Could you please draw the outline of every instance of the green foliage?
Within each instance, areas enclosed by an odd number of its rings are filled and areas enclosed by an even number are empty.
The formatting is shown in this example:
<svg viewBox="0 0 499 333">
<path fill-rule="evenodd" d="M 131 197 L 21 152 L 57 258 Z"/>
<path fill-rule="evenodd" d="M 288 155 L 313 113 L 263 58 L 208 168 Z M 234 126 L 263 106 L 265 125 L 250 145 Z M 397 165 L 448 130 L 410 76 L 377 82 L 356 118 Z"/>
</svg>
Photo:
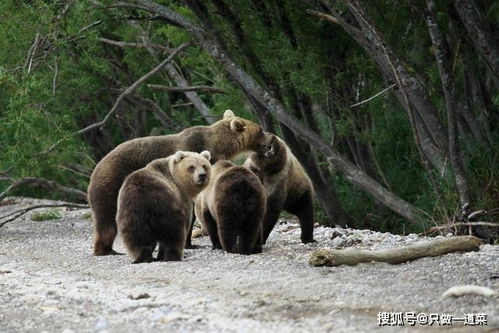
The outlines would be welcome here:
<svg viewBox="0 0 499 333">
<path fill-rule="evenodd" d="M 101 42 L 100 38 L 129 42 L 141 42 L 144 35 L 152 42 L 172 49 L 193 38 L 188 31 L 155 18 L 143 10 L 100 7 L 86 1 L 76 1 L 64 17 L 59 17 L 64 3 L 49 0 L 25 2 L 5 0 L 0 3 L 0 97 L 0 171 L 14 167 L 9 175 L 15 178 L 36 176 L 54 180 L 64 185 L 85 190 L 89 178 L 67 170 L 69 165 L 78 164 L 82 169 L 91 170 L 100 156 L 97 152 L 140 135 L 173 133 L 171 129 L 164 128 L 150 110 L 131 96 L 125 100 L 101 134 L 76 135 L 79 129 L 104 118 L 121 92 L 168 56 L 167 52 L 152 53 L 144 47 L 120 47 Z M 355 162 L 352 145 L 364 145 L 372 158 L 373 177 L 401 197 L 440 222 L 456 210 L 457 197 L 451 172 L 434 174 L 442 191 L 441 198 L 435 194 L 414 144 L 414 136 L 406 113 L 390 91 L 364 104 L 351 108 L 353 104 L 371 97 L 391 84 L 381 75 L 378 65 L 353 38 L 338 25 L 318 19 L 307 12 L 311 5 L 306 2 L 233 0 L 224 2 L 234 15 L 234 21 L 219 13 L 213 1 L 203 1 L 207 15 L 227 48 L 228 55 L 245 69 L 256 81 L 282 99 L 288 112 L 314 128 L 343 155 Z M 421 77 L 442 121 L 446 118 L 441 82 L 424 16 L 424 2 L 408 4 L 391 0 L 383 2 L 363 2 L 371 20 L 397 56 L 404 60 L 403 66 L 408 72 Z M 243 91 L 201 47 L 194 45 L 175 58 L 175 66 L 191 85 L 208 85 L 223 89 L 225 94 L 199 94 L 214 116 L 221 117 L 225 109 L 233 109 L 241 116 L 256 120 Z M 487 119 L 478 119 L 489 125 L 491 146 L 481 145 L 466 136 L 460 143 L 475 205 L 481 208 L 493 208 L 499 201 L 499 172 L 496 166 L 499 160 L 499 120 L 496 112 L 487 113 L 472 105 L 473 114 L 487 114 Z M 334 180 L 342 205 L 358 226 L 369 226 L 401 232 L 418 231 L 394 214 L 381 207 L 378 202 L 332 169 L 320 156 L 319 164 L 325 175 Z M 180 127 L 204 125 L 205 121 L 182 93 L 166 93 L 142 85 L 135 95 L 152 100 Z M 456 95 L 462 103 L 468 85 L 463 57 L 464 41 L 455 38 L 446 2 L 437 0 L 438 25 L 451 43 L 452 67 L 456 82 Z M 158 1 L 195 22 L 196 17 L 187 7 L 176 1 Z M 18 190 L 15 194 L 60 198 L 57 194 L 29 188 Z M 147 81 L 154 84 L 177 85 L 163 71 Z M 493 3 L 486 8 L 487 19 L 492 23 L 498 21 L 499 4 Z M 499 109 L 499 94 L 491 92 L 491 108 Z M 317 208 L 316 219 L 327 222 L 325 213 Z M 477 61 L 475 72 L 486 78 L 485 71 Z M 349 9 L 340 3 L 334 3 L 339 12 L 346 13 Z M 238 36 L 236 25 L 240 25 L 243 36 Z M 96 144 L 98 140 L 105 141 L 104 148 Z M 143 122 L 142 131 L 134 123 Z M 0 192 L 8 185 L 1 182 Z"/>
<path fill-rule="evenodd" d="M 36 221 L 41 221 L 54 220 L 61 219 L 62 215 L 60 211 L 55 209 L 43 211 L 38 212 L 34 212 L 31 216 L 31 220 Z"/>
</svg>

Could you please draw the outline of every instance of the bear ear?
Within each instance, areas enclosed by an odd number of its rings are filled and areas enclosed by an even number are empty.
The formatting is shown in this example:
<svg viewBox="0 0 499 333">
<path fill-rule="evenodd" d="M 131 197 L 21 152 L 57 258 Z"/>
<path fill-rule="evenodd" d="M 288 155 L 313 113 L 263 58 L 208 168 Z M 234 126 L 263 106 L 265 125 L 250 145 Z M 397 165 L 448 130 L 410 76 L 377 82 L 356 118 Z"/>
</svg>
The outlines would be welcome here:
<svg viewBox="0 0 499 333">
<path fill-rule="evenodd" d="M 245 127 L 242 121 L 238 119 L 232 119 L 230 123 L 230 128 L 231 130 L 240 132 L 244 131 Z"/>
<path fill-rule="evenodd" d="M 211 155 L 209 151 L 207 150 L 203 151 L 199 154 L 204 157 L 209 161 L 211 160 Z"/>
<path fill-rule="evenodd" d="M 223 119 L 225 119 L 234 118 L 235 116 L 234 112 L 231 110 L 227 110 L 224 112 Z"/>
<path fill-rule="evenodd" d="M 179 162 L 184 158 L 186 157 L 186 154 L 182 151 L 177 151 L 175 155 L 174 156 L 174 163 L 178 163 Z"/>
</svg>

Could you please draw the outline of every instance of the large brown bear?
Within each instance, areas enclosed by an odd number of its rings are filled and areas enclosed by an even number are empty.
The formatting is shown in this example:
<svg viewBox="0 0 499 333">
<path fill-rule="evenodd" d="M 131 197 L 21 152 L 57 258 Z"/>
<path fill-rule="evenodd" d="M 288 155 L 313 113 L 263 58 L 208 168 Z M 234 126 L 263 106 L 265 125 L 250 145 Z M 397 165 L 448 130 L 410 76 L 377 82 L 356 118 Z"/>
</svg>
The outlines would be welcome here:
<svg viewBox="0 0 499 333">
<path fill-rule="evenodd" d="M 250 155 L 245 162 L 245 166 L 256 173 L 262 181 L 266 190 L 267 200 L 267 208 L 263 223 L 263 245 L 274 227 L 282 210 L 286 211 L 297 216 L 299 219 L 301 230 L 301 241 L 304 243 L 314 242 L 313 237 L 313 189 L 312 183 L 299 162 L 287 146 L 284 141 L 274 135 L 270 150 L 264 149 Z"/>
<path fill-rule="evenodd" d="M 196 216 L 202 223 L 203 229 L 207 231 L 214 249 L 221 248 L 230 253 L 250 254 L 262 252 L 262 221 L 265 211 L 265 190 L 260 180 L 253 172 L 242 166 L 236 166 L 231 161 L 219 160 L 212 168 L 212 178 L 207 188 L 199 194 L 195 201 Z"/>
<path fill-rule="evenodd" d="M 91 176 L 87 192 L 88 200 L 93 212 L 94 222 L 94 255 L 101 255 L 117 254 L 111 249 L 117 232 L 115 218 L 118 192 L 126 176 L 132 172 L 145 166 L 154 159 L 167 157 L 180 150 L 198 152 L 209 150 L 214 161 L 221 159 L 229 159 L 244 151 L 255 151 L 270 144 L 272 135 L 263 131 L 259 125 L 250 121 L 234 116 L 233 111 L 227 110 L 224 114 L 223 119 L 210 126 L 199 126 L 188 128 L 177 134 L 169 135 L 138 138 L 122 143 L 104 157 L 96 166 Z M 187 243 L 190 244 L 190 237 L 188 237 Z"/>
<path fill-rule="evenodd" d="M 116 221 L 120 235 L 134 263 L 149 262 L 153 261 L 152 253 L 159 242 L 158 260 L 171 261 L 181 261 L 192 215 L 193 198 L 206 187 L 209 182 L 211 170 L 209 151 L 204 151 L 200 154 L 189 152 L 180 151 L 169 157 L 155 160 L 143 168 L 133 172 L 125 180 L 119 192 Z"/>
</svg>

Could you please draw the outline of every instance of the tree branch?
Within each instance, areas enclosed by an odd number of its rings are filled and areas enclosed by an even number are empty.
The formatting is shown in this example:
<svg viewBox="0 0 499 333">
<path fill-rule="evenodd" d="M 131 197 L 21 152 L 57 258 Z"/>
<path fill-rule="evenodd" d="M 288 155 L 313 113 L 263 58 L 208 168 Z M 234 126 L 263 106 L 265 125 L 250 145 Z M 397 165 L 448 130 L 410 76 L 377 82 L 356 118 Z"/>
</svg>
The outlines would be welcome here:
<svg viewBox="0 0 499 333">
<path fill-rule="evenodd" d="M 100 41 L 107 44 L 116 46 L 124 48 L 125 47 L 147 48 L 149 47 L 163 51 L 165 53 L 171 53 L 172 49 L 162 45 L 158 44 L 151 43 L 129 42 L 118 41 L 105 38 L 99 38 L 99 42 Z"/>
<path fill-rule="evenodd" d="M 433 47 L 438 70 L 443 90 L 447 114 L 448 130 L 448 142 L 451 165 L 454 171 L 454 176 L 456 187 L 458 191 L 461 204 L 463 205 L 469 202 L 469 198 L 467 182 L 459 152 L 457 126 L 457 113 L 454 81 L 451 68 L 449 63 L 450 61 L 448 46 L 443 37 L 438 26 L 437 21 L 436 5 L 434 0 L 426 0 L 427 7 L 428 11 L 426 20 Z"/>
<path fill-rule="evenodd" d="M 0 195 L 0 202 L 6 197 L 8 193 L 15 189 L 25 185 L 36 187 L 39 187 L 64 193 L 82 201 L 87 202 L 86 193 L 82 191 L 61 185 L 51 180 L 43 179 L 44 178 L 28 177 L 19 179 L 15 179 L 8 177 L 1 177 L 0 180 L 12 182 Z"/>
<path fill-rule="evenodd" d="M 137 95 L 132 96 L 137 99 L 143 103 L 147 106 L 151 108 L 153 113 L 156 117 L 161 123 L 164 127 L 172 130 L 176 132 L 180 132 L 183 128 L 174 122 L 166 112 L 156 103 L 153 100 Z"/>
<path fill-rule="evenodd" d="M 362 250 L 351 248 L 340 250 L 335 250 L 321 249 L 312 253 L 309 260 L 310 266 L 327 266 L 354 265 L 366 262 L 386 262 L 392 264 L 399 264 L 418 259 L 424 257 L 437 256 L 448 253 L 467 251 L 478 251 L 482 242 L 479 238 L 472 236 L 461 236 L 455 237 L 437 239 L 433 239 L 424 243 L 383 250 Z"/>
<path fill-rule="evenodd" d="M 211 38 L 205 30 L 180 14 L 169 9 L 151 0 L 136 0 L 141 4 L 149 8 L 149 10 L 168 19 L 176 22 L 190 32 L 197 40 L 202 48 L 216 60 L 238 84 L 242 86 L 249 94 L 276 116 L 278 120 L 288 127 L 297 135 L 325 155 L 327 161 L 345 175 L 347 179 L 375 197 L 381 202 L 411 222 L 419 224 L 420 215 L 414 207 L 404 200 L 385 188 L 331 147 L 321 136 L 304 125 L 296 118 L 285 111 L 284 105 L 263 88 L 225 53 L 215 39 Z"/>
<path fill-rule="evenodd" d="M 227 93 L 224 90 L 210 86 L 204 85 L 193 86 L 179 87 L 174 87 L 162 85 L 152 84 L 151 84 L 146 85 L 150 88 L 159 90 L 163 90 L 173 92 L 186 92 L 197 91 L 209 93 L 219 93 L 223 94 Z"/>
<path fill-rule="evenodd" d="M 354 104 L 349 107 L 351 108 L 355 107 L 366 103 L 382 94 L 391 89 L 395 87 L 396 85 L 397 84 L 393 84 L 389 86 L 376 94 L 367 99 L 360 102 Z"/>
<path fill-rule="evenodd" d="M 123 99 L 134 91 L 143 83 L 148 79 L 155 74 L 171 61 L 172 61 L 175 56 L 189 46 L 191 44 L 188 42 L 184 43 L 177 48 L 164 60 L 157 66 L 149 72 L 140 78 L 129 87 L 121 93 L 115 102 L 112 108 L 105 117 L 102 121 L 95 123 L 84 128 L 78 131 L 78 134 L 82 134 L 96 128 L 102 129 L 103 126 L 108 122 L 110 118 L 116 111 L 119 105 Z"/>
<path fill-rule="evenodd" d="M 0 228 L 4 226 L 6 224 L 15 220 L 16 219 L 32 210 L 42 208 L 56 208 L 63 207 L 74 208 L 78 208 L 85 209 L 90 207 L 88 205 L 80 204 L 65 203 L 63 204 L 46 204 L 36 205 L 21 209 L 0 217 L 0 220 L 12 216 L 14 216 L 0 223 Z"/>
<path fill-rule="evenodd" d="M 208 124 L 214 124 L 213 116 L 206 104 L 203 101 L 196 92 L 193 91 L 189 92 L 183 92 L 189 101 L 193 104 L 195 108 L 202 116 Z M 165 66 L 165 69 L 169 77 L 176 83 L 178 87 L 183 87 L 190 86 L 186 80 L 182 75 L 180 71 L 174 65 L 170 63 Z M 149 44 L 149 39 L 143 32 L 140 37 L 144 43 Z M 154 50 L 149 47 L 147 49 L 152 56 L 156 57 Z M 139 29 L 141 28 L 136 25 L 133 25 Z"/>
</svg>

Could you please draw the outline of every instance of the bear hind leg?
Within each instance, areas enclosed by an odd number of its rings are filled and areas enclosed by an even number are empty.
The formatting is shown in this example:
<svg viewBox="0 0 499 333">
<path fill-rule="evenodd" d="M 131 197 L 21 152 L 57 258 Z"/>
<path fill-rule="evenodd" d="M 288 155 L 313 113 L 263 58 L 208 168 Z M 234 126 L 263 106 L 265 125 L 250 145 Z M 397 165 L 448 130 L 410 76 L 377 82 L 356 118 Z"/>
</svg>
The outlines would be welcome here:
<svg viewBox="0 0 499 333">
<path fill-rule="evenodd" d="M 97 218 L 96 216 L 94 224 L 93 247 L 93 252 L 95 256 L 116 255 L 120 255 L 122 254 L 113 250 L 112 246 L 117 234 L 117 227 L 113 217 L 107 217 L 105 222 L 103 217 Z"/>
<path fill-rule="evenodd" d="M 135 260 L 131 263 L 134 264 L 145 263 L 149 263 L 154 261 L 152 254 L 152 252 L 151 247 L 147 247 L 137 250 L 136 255 L 131 255 L 133 256 Z"/>
<path fill-rule="evenodd" d="M 172 244 L 169 240 L 169 242 L 160 242 L 160 245 L 157 258 L 158 261 L 182 261 L 183 257 L 184 247 L 183 249 L 184 243 L 182 242 L 176 242 Z"/>
<path fill-rule="evenodd" d="M 226 252 L 231 253 L 238 253 L 238 246 L 237 242 L 238 234 L 237 230 L 231 227 L 222 227 L 224 228 L 219 228 L 218 233 L 219 238 L 221 242 L 222 247 Z"/>
<path fill-rule="evenodd" d="M 262 253 L 262 227 L 261 223 L 262 219 L 262 212 L 259 212 L 255 214 L 250 214 L 246 216 L 246 221 L 243 222 L 241 232 L 239 233 L 238 246 L 238 253 L 247 255 L 251 254 Z"/>
<path fill-rule="evenodd" d="M 212 248 L 213 250 L 218 249 L 222 249 L 222 247 L 218 233 L 217 223 L 214 218 L 209 211 L 209 210 L 206 209 L 202 214 L 203 214 L 203 227 L 205 227 L 208 234 L 212 243 Z"/>
</svg>

